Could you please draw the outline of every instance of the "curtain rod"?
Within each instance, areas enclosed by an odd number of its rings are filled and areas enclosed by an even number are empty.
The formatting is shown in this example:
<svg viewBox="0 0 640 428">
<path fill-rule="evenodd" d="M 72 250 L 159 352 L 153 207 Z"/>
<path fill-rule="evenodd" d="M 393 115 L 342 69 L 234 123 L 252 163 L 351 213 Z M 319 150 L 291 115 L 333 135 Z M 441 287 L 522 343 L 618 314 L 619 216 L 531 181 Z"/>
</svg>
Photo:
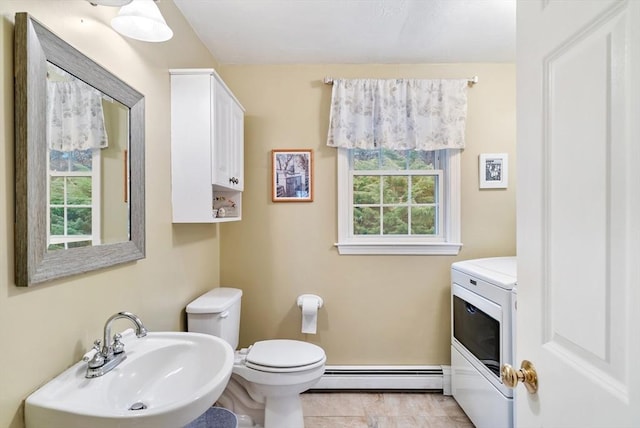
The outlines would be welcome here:
<svg viewBox="0 0 640 428">
<path fill-rule="evenodd" d="M 467 79 L 468 85 L 469 87 L 473 87 L 475 84 L 479 82 L 479 80 L 478 76 L 474 76 L 472 77 Z M 334 80 L 334 78 L 330 77 L 326 77 L 323 79 L 323 83 L 328 85 L 332 85 Z"/>
</svg>

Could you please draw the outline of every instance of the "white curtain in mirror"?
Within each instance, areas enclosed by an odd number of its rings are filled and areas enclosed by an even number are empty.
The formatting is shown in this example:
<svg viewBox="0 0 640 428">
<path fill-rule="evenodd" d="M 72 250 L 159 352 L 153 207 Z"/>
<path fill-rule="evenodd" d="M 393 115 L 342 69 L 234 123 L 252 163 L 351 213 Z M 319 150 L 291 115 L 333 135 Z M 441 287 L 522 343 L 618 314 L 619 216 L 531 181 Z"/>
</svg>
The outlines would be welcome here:
<svg viewBox="0 0 640 428">
<path fill-rule="evenodd" d="M 329 129 L 327 145 L 331 147 L 369 149 L 385 148 L 396 150 L 422 150 L 463 149 L 465 144 L 465 128 L 467 109 L 467 79 L 334 79 L 333 83 Z"/>
<path fill-rule="evenodd" d="M 108 139 L 106 131 L 102 103 L 102 93 L 96 89 L 56 67 L 48 63 L 47 94 L 47 114 L 46 127 L 48 147 L 53 150 L 68 152 L 76 150 L 83 150 L 104 148 L 108 146 Z"/>
</svg>

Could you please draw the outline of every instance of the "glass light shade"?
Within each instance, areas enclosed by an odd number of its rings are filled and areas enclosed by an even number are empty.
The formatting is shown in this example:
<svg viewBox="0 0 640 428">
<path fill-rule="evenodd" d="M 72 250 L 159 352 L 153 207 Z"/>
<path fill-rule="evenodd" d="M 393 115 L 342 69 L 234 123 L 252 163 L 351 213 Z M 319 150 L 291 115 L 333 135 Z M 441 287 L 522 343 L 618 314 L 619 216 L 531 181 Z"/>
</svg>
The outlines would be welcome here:
<svg viewBox="0 0 640 428">
<path fill-rule="evenodd" d="M 95 6 L 100 5 L 100 6 L 119 7 L 123 6 L 130 3 L 133 0 L 86 0 L 90 3 Z"/>
<path fill-rule="evenodd" d="M 112 28 L 124 36 L 138 40 L 150 42 L 161 42 L 166 41 L 172 38 L 173 32 L 168 26 L 159 9 L 153 0 L 133 0 L 132 2 L 122 7 L 117 16 L 112 19 L 111 24 Z"/>
</svg>

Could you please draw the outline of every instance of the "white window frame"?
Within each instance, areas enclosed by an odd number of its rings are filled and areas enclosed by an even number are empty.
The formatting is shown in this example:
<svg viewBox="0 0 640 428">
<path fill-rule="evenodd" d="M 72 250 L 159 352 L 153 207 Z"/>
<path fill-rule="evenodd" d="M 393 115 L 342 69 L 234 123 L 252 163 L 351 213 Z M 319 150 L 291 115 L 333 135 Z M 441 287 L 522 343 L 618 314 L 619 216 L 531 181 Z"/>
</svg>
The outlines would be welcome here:
<svg viewBox="0 0 640 428">
<path fill-rule="evenodd" d="M 100 210 L 101 192 L 101 150 L 93 150 L 92 157 L 92 168 L 90 173 L 85 172 L 65 171 L 51 171 L 50 164 L 50 158 L 47 156 L 47 168 L 48 172 L 47 185 L 47 241 L 48 245 L 55 244 L 64 244 L 66 249 L 69 243 L 91 240 L 93 246 L 101 244 L 101 214 Z M 92 210 L 92 235 L 51 235 L 51 198 L 50 193 L 52 177 L 91 177 L 92 183 L 92 199 L 90 207 Z M 65 214 L 65 222 L 67 221 Z"/>
<path fill-rule="evenodd" d="M 442 173 L 440 183 L 442 194 L 442 205 L 438 214 L 442 226 L 437 236 L 357 236 L 352 233 L 353 191 L 353 173 L 350 169 L 349 160 L 349 149 L 338 148 L 338 241 L 335 245 L 341 255 L 457 255 L 462 247 L 460 222 L 461 218 L 461 166 L 460 159 L 462 150 L 456 149 L 440 150 L 438 154 Z M 394 176 L 407 171 L 391 171 Z"/>
</svg>

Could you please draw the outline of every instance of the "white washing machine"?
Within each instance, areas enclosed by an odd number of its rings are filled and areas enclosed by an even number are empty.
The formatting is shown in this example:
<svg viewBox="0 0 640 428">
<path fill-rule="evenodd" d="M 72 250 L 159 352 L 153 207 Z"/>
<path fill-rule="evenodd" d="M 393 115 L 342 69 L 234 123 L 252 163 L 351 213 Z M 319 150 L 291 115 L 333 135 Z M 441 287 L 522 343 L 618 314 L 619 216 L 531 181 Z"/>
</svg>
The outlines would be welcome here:
<svg viewBox="0 0 640 428">
<path fill-rule="evenodd" d="M 505 363 L 515 366 L 515 319 L 517 274 L 515 257 L 496 257 L 463 261 L 452 264 L 451 273 L 452 282 L 451 303 L 452 322 L 451 337 L 451 357 L 452 395 L 477 428 L 514 428 L 514 390 L 504 386 L 500 378 L 500 368 Z"/>
</svg>

